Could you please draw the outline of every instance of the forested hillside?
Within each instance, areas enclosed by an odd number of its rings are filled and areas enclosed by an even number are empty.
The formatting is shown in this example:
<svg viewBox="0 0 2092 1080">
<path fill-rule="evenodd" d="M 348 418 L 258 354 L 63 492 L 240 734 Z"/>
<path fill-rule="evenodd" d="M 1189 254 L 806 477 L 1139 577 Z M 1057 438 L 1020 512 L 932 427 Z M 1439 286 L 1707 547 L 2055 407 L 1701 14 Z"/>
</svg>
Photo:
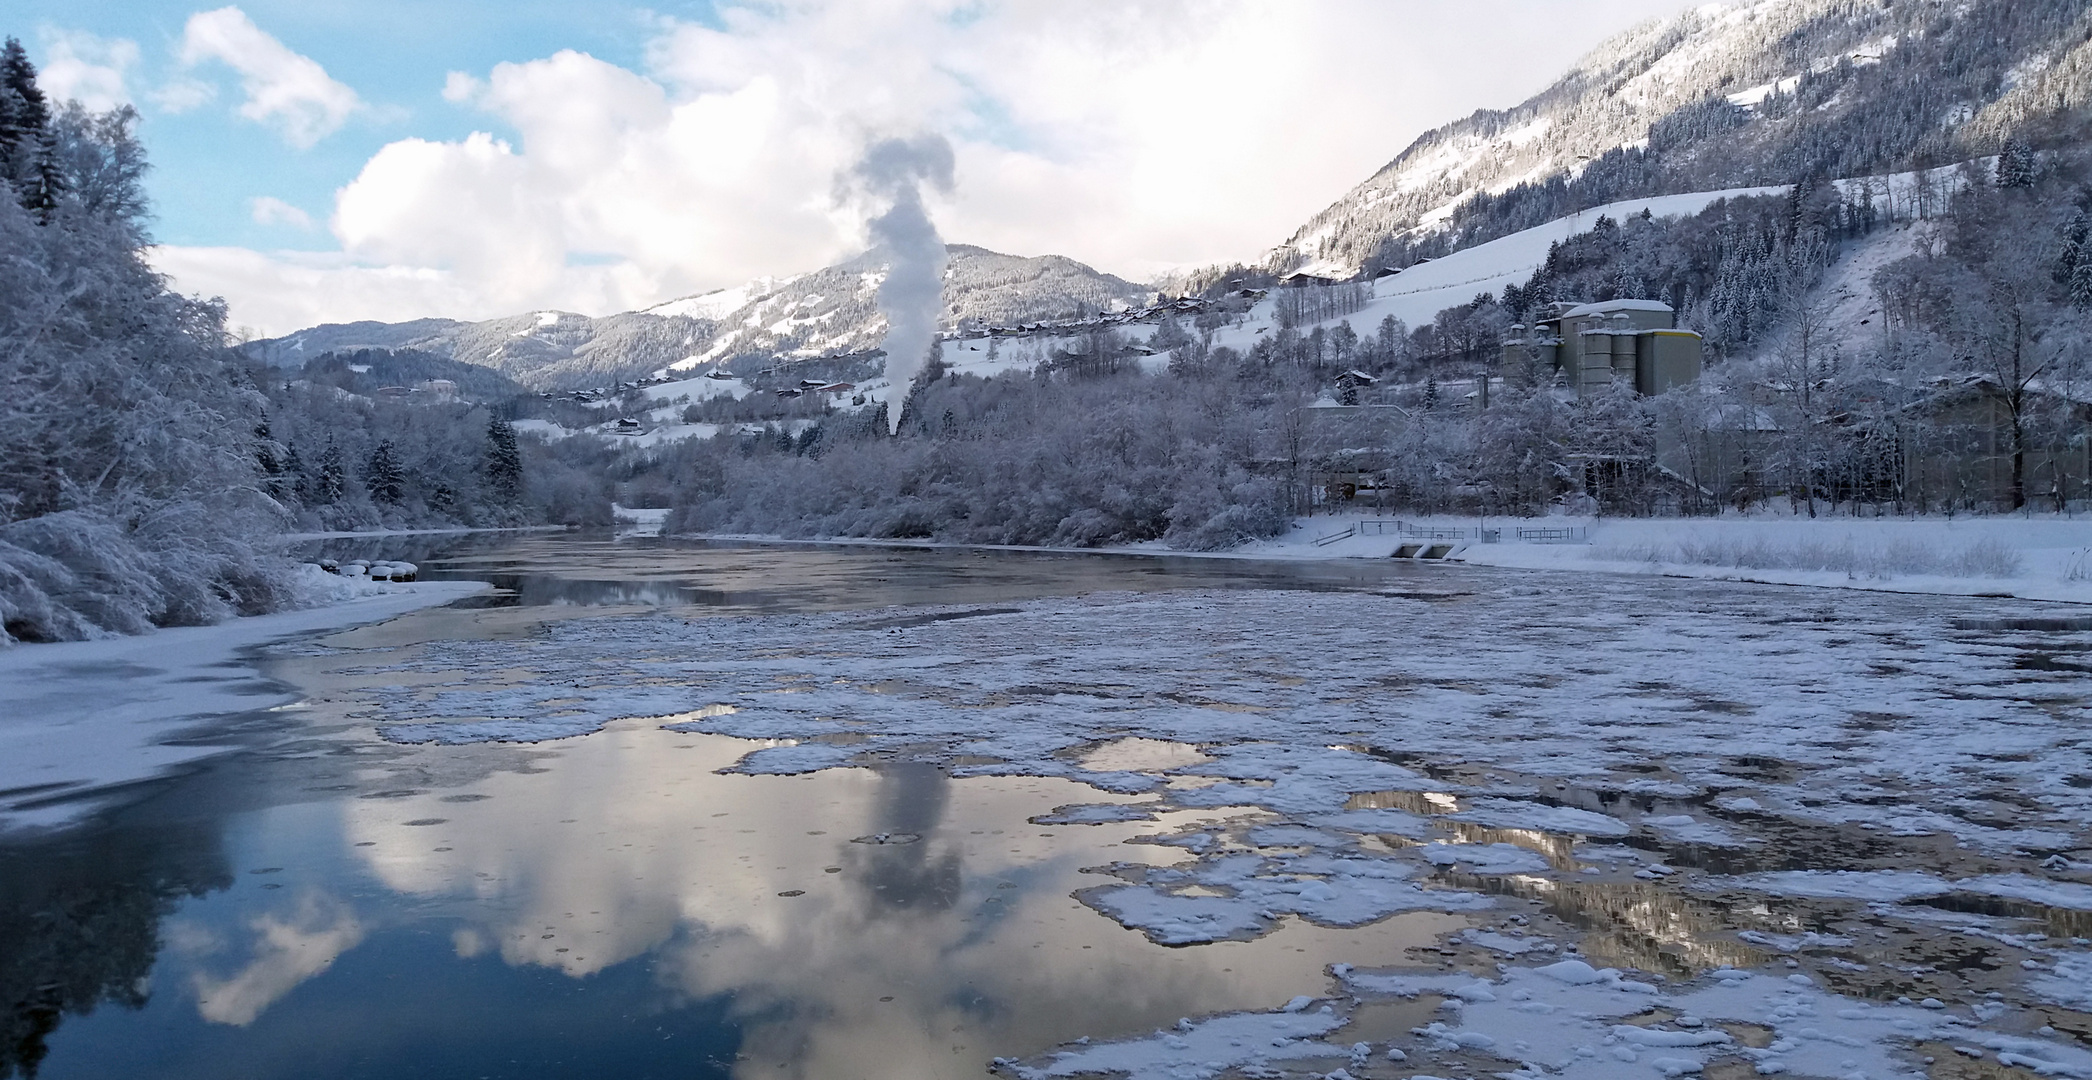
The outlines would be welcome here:
<svg viewBox="0 0 2092 1080">
<path fill-rule="evenodd" d="M 1385 167 L 1310 221 L 1270 256 L 1275 269 L 1314 266 L 1335 273 L 1406 264 L 1614 200 L 1644 195 L 1865 176 L 1946 165 L 1993 153 L 2010 136 L 2058 147 L 2082 136 L 2080 112 L 2092 97 L 2092 12 L 2083 0 L 1961 3 L 1933 0 L 1752 0 L 1728 6 L 1707 6 L 1633 29 L 1598 48 L 1547 89 L 1513 108 L 1486 110 L 1421 136 Z"/>
</svg>

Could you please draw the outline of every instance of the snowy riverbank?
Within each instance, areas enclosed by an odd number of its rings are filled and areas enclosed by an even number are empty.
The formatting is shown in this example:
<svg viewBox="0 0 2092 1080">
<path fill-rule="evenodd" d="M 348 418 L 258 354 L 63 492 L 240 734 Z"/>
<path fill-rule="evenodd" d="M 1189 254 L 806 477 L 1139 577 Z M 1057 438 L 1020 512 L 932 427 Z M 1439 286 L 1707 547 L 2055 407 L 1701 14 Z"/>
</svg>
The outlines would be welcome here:
<svg viewBox="0 0 2092 1080">
<path fill-rule="evenodd" d="M 1470 564 L 1516 568 L 1612 572 L 1949 595 L 1994 595 L 2092 604 L 2092 517 L 2067 518 L 2051 515 L 1942 518 L 1853 519 L 1848 517 L 1736 516 L 1672 519 L 1440 517 L 1387 514 L 1306 518 L 1283 537 L 1243 546 L 1231 555 L 1279 559 L 1385 558 L 1408 537 L 1368 523 L 1398 520 L 1417 529 L 1465 530 L 1452 557 Z M 1518 530 L 1567 530 L 1569 542 L 1519 541 Z M 1500 542 L 1482 544 L 1473 538 L 1478 528 L 1498 531 Z M 1352 536 L 1327 539 L 1362 525 Z"/>
<path fill-rule="evenodd" d="M 303 542 L 345 539 L 468 534 L 483 533 L 564 532 L 571 527 L 564 525 L 541 525 L 514 527 L 473 527 L 331 531 L 282 534 L 278 539 L 285 542 Z"/>
<path fill-rule="evenodd" d="M 225 746 L 181 739 L 203 719 L 284 705 L 292 696 L 281 687 L 262 679 L 242 657 L 247 650 L 289 638 L 378 622 L 485 590 L 481 582 L 382 583 L 326 580 L 317 582 L 319 606 L 202 626 L 165 629 L 148 634 L 89 641 L 17 646 L 0 652 L 0 830 L 61 826 L 93 808 L 92 792 L 143 780 L 223 751 Z"/>
<path fill-rule="evenodd" d="M 684 539 L 795 545 L 834 545 L 1272 560 L 1386 559 L 1407 539 L 1392 523 L 1467 536 L 1453 545 L 1452 560 L 1479 566 L 1634 574 L 1882 591 L 2092 603 L 2092 517 L 2064 518 L 2053 515 L 1943 518 L 1856 519 L 1845 517 L 1738 516 L 1658 519 L 1538 518 L 1419 516 L 1387 513 L 1320 516 L 1298 520 L 1292 530 L 1279 537 L 1220 552 L 1175 551 L 1159 542 L 1091 548 L 968 544 L 860 538 L 792 539 L 768 535 L 686 534 Z M 1566 531 L 1567 541 L 1519 540 L 1519 529 Z M 1478 529 L 1497 531 L 1498 542 L 1477 542 Z"/>
</svg>

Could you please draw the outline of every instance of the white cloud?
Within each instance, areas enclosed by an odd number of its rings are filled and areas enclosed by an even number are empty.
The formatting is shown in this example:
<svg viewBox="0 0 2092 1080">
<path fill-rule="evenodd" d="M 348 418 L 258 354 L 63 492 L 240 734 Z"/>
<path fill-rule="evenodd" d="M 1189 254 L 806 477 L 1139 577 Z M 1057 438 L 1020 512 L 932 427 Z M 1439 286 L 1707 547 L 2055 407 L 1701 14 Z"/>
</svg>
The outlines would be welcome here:
<svg viewBox="0 0 2092 1080">
<path fill-rule="evenodd" d="M 454 104 L 465 104 L 477 96 L 484 89 L 484 83 L 464 71 L 451 71 L 447 73 L 441 95 L 445 100 Z"/>
<path fill-rule="evenodd" d="M 250 201 L 252 219 L 257 223 L 266 226 L 286 225 L 302 230 L 311 230 L 314 226 L 313 218 L 303 210 L 285 201 L 271 196 L 259 196 Z"/>
<path fill-rule="evenodd" d="M 73 100 L 94 111 L 105 111 L 132 102 L 126 78 L 140 56 L 138 44 L 128 39 L 104 39 L 88 32 L 45 27 L 40 33 L 45 59 L 38 76 L 39 84 L 52 99 L 59 101 Z"/>
<path fill-rule="evenodd" d="M 958 155 L 958 189 L 932 207 L 946 238 L 1023 254 L 1061 253 L 1134 278 L 1176 266 L 1255 258 L 1430 127 L 1480 107 L 1513 104 L 1558 75 L 1582 51 L 1641 17 L 1682 9 L 1680 0 L 1479 0 L 1461 5 L 1389 0 L 1174 0 L 1070 10 L 1054 0 L 866 0 L 842 4 L 787 0 L 724 6 L 714 27 L 664 20 L 639 72 L 573 52 L 446 77 L 444 98 L 483 109 L 515 135 L 386 145 L 339 194 L 331 225 L 343 247 L 337 267 L 296 266 L 331 283 L 309 302 L 247 291 L 251 280 L 279 293 L 289 282 L 245 270 L 253 253 L 161 254 L 184 287 L 226 294 L 238 319 L 281 333 L 315 320 L 294 310 L 331 318 L 487 317 L 545 305 L 603 314 L 760 276 L 815 269 L 862 243 L 857 220 L 834 203 L 833 178 L 872 137 L 928 131 L 948 135 Z M 408 278 L 441 288 L 398 289 Z"/>
<path fill-rule="evenodd" d="M 186 23 L 178 57 L 186 67 L 212 60 L 223 62 L 239 73 L 246 98 L 237 111 L 241 117 L 274 127 L 292 146 L 309 147 L 339 128 L 362 105 L 354 90 L 330 78 L 320 64 L 291 50 L 258 27 L 236 6 L 193 14 Z"/>
<path fill-rule="evenodd" d="M 177 114 L 194 109 L 215 99 L 218 89 L 214 84 L 202 80 L 185 77 L 178 77 L 151 92 L 150 96 L 154 103 L 167 113 Z"/>
</svg>

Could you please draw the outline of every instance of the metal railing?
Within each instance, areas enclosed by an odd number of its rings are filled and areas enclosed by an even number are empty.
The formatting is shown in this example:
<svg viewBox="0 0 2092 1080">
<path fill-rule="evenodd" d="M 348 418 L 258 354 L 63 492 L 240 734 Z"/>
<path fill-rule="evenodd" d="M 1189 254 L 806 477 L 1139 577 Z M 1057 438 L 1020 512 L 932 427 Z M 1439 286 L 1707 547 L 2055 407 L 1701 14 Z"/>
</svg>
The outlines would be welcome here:
<svg viewBox="0 0 2092 1080">
<path fill-rule="evenodd" d="M 1452 526 L 1420 526 L 1397 520 L 1362 520 L 1342 530 L 1313 539 L 1316 547 L 1325 547 L 1357 536 L 1376 535 L 1394 535 L 1405 539 L 1431 541 L 1471 541 L 1488 544 L 1501 543 L 1503 530 L 1499 528 Z M 1527 543 L 1583 543 L 1588 541 L 1588 528 L 1583 526 L 1562 526 L 1528 527 L 1521 526 L 1514 529 L 1515 540 Z"/>
<path fill-rule="evenodd" d="M 1499 543 L 1503 530 L 1494 528 L 1449 526 L 1419 526 L 1396 520 L 1363 520 L 1343 530 L 1316 538 L 1313 542 L 1318 547 L 1327 546 L 1356 536 L 1371 535 L 1394 535 L 1406 539 L 1441 541 L 1475 541 L 1483 543 Z"/>
</svg>

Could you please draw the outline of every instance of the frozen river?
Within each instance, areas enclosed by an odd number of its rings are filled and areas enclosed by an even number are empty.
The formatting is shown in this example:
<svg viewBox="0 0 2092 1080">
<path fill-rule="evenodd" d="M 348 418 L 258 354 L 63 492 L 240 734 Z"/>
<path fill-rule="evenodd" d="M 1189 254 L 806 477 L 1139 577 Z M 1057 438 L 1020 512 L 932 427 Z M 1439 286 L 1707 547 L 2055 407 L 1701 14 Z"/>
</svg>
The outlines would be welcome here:
<svg viewBox="0 0 2092 1080">
<path fill-rule="evenodd" d="M 2092 1076 L 2092 747 L 2085 736 L 2092 621 L 2063 605 L 1357 561 L 1299 564 L 919 550 L 712 546 L 539 537 L 339 550 L 495 582 L 498 593 L 357 630 L 277 645 L 255 661 L 297 701 L 222 721 L 243 749 L 130 793 L 75 830 L 0 846 L 0 1065 L 46 1077 L 632 1077 L 1331 1076 Z"/>
</svg>

